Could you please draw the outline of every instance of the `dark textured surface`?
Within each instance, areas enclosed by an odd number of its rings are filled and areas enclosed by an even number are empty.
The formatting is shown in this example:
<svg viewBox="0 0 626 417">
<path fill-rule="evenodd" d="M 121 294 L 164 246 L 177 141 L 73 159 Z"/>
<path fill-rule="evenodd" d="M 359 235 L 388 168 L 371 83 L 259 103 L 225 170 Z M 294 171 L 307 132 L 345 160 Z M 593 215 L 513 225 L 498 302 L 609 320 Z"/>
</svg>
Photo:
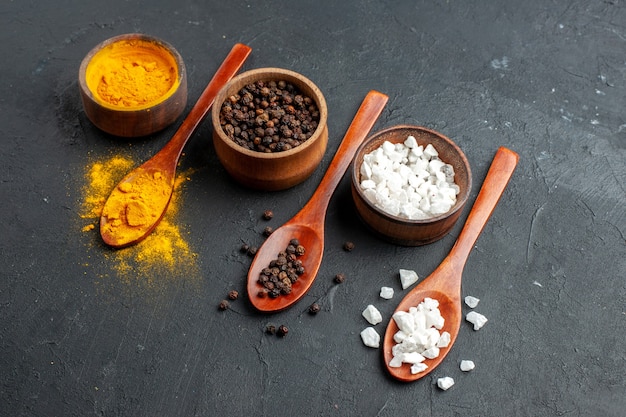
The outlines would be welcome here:
<svg viewBox="0 0 626 417">
<path fill-rule="evenodd" d="M 206 416 L 215 415 L 400 416 L 621 416 L 626 408 L 625 180 L 626 176 L 626 6 L 623 1 L 378 1 L 254 2 L 228 1 L 75 2 L 63 1 L 5 1 L 0 7 L 1 39 L 0 128 L 2 135 L 0 189 L 0 416 Z M 247 191 L 230 180 L 218 163 L 210 141 L 211 125 L 206 120 L 188 144 L 181 168 L 194 170 L 182 191 L 177 218 L 198 261 L 199 275 L 154 276 L 148 281 L 118 278 L 108 252 L 94 235 L 80 232 L 79 210 L 84 170 L 90 159 L 118 152 L 141 161 L 150 156 L 172 135 L 175 126 L 151 138 L 132 142 L 114 139 L 96 130 L 83 116 L 78 95 L 77 72 L 81 59 L 94 45 L 113 35 L 138 31 L 163 38 L 178 48 L 188 68 L 190 103 L 196 99 L 233 43 L 244 42 L 254 49 L 244 68 L 274 66 L 299 71 L 314 81 L 324 93 L 329 107 L 330 146 L 321 166 L 307 182 L 281 193 Z M 325 258 L 318 279 L 305 299 L 288 311 L 269 316 L 255 313 L 243 296 L 225 313 L 215 308 L 230 288 L 242 290 L 249 259 L 237 252 L 242 240 L 262 242 L 263 210 L 273 208 L 276 227 L 296 213 L 313 192 L 362 98 L 370 88 L 387 93 L 391 99 L 374 130 L 402 123 L 420 124 L 440 131 L 460 144 L 472 166 L 474 181 L 473 201 L 495 151 L 502 144 L 521 154 L 519 167 L 465 267 L 463 293 L 481 298 L 478 310 L 490 319 L 478 333 L 466 323 L 445 362 L 425 379 L 405 385 L 386 376 L 380 351 L 364 347 L 358 333 L 367 325 L 360 312 L 373 302 L 387 320 L 401 294 L 397 268 L 413 269 L 426 277 L 446 255 L 461 228 L 460 222 L 444 240 L 419 248 L 396 247 L 374 238 L 356 218 L 346 176 L 328 208 Z M 263 334 L 268 322 L 289 325 L 290 333 L 283 339 Z M 445 393 L 435 388 L 436 377 L 453 376 L 457 384 Z M 396 288 L 394 301 L 378 299 L 381 284 Z M 478 365 L 472 373 L 461 374 L 459 360 L 471 359 Z M 323 306 L 318 316 L 305 313 L 315 299 Z M 337 286 L 331 279 L 338 271 L 347 273 L 347 282 Z M 350 254 L 340 249 L 346 239 L 357 246 Z"/>
</svg>

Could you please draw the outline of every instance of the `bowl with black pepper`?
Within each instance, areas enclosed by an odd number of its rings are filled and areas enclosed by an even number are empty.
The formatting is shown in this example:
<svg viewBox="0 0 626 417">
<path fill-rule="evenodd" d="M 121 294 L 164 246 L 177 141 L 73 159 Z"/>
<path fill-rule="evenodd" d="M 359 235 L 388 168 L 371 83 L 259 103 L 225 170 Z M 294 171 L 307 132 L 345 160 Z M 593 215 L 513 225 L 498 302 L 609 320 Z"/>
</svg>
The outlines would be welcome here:
<svg viewBox="0 0 626 417">
<path fill-rule="evenodd" d="M 391 127 L 378 132 L 364 141 L 357 151 L 353 162 L 351 176 L 351 188 L 356 210 L 365 225 L 378 236 L 392 243 L 407 246 L 418 246 L 435 242 L 447 234 L 457 221 L 468 199 L 472 184 L 470 165 L 462 150 L 450 139 L 439 132 L 419 126 L 401 125 Z"/>
<path fill-rule="evenodd" d="M 247 71 L 232 79 L 218 94 L 212 109 L 213 141 L 217 156 L 226 171 L 239 183 L 250 188 L 268 191 L 275 191 L 290 188 L 306 180 L 314 171 L 322 160 L 328 142 L 327 107 L 323 94 L 313 82 L 297 72 L 278 68 L 262 68 Z"/>
</svg>

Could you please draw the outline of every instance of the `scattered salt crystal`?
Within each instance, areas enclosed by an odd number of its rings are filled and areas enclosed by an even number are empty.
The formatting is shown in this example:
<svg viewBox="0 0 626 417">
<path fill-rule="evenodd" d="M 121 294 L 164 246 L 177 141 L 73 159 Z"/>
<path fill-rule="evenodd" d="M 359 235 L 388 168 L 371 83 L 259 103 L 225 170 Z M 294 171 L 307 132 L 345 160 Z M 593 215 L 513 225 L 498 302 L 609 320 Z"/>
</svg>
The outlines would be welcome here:
<svg viewBox="0 0 626 417">
<path fill-rule="evenodd" d="M 478 304 L 480 300 L 478 298 L 471 296 L 466 296 L 464 300 L 465 300 L 466 305 L 470 307 L 471 308 L 475 308 Z"/>
<path fill-rule="evenodd" d="M 437 382 L 437 386 L 444 391 L 448 389 L 454 385 L 454 379 L 450 377 L 441 377 L 443 378 L 438 378 Z"/>
<path fill-rule="evenodd" d="M 417 282 L 419 278 L 416 272 L 411 270 L 399 269 L 399 272 L 402 288 L 405 289 Z"/>
<path fill-rule="evenodd" d="M 484 325 L 488 320 L 485 316 L 481 314 L 474 311 L 470 311 L 466 316 L 466 320 L 471 323 L 473 324 L 473 326 L 474 330 L 478 330 L 484 326 Z"/>
<path fill-rule="evenodd" d="M 380 347 L 380 336 L 373 327 L 366 327 L 360 334 L 360 335 L 365 346 L 376 348 Z"/>
<path fill-rule="evenodd" d="M 473 361 L 469 360 L 462 360 L 460 363 L 460 367 L 461 371 L 466 372 L 473 370 L 475 367 L 475 365 Z"/>
<path fill-rule="evenodd" d="M 380 293 L 380 297 L 386 299 L 392 299 L 394 295 L 394 291 L 393 288 L 389 287 L 381 287 Z"/>
<path fill-rule="evenodd" d="M 370 304 L 365 309 L 362 313 L 362 315 L 370 324 L 375 325 L 381 322 L 382 322 L 382 316 L 378 309 L 374 306 Z"/>
</svg>

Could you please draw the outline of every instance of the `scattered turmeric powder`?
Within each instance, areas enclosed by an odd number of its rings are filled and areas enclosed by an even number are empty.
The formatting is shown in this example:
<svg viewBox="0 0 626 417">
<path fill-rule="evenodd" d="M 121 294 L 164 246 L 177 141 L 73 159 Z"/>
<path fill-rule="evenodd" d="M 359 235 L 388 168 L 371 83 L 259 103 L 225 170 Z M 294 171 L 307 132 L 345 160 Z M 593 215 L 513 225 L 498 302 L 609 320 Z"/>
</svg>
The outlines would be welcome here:
<svg viewBox="0 0 626 417">
<path fill-rule="evenodd" d="M 156 229 L 145 239 L 138 244 L 124 249 L 112 251 L 102 251 L 102 245 L 95 243 L 100 241 L 100 236 L 91 240 L 91 247 L 98 254 L 111 261 L 113 270 L 126 283 L 151 287 L 168 280 L 177 280 L 182 278 L 198 282 L 200 274 L 197 264 L 197 254 L 191 249 L 182 232 L 174 220 L 178 210 L 177 200 L 182 184 L 189 179 L 189 172 L 178 174 L 175 179 L 174 190 L 166 213 Z M 86 168 L 81 203 L 80 218 L 90 222 L 80 227 L 84 233 L 97 233 L 95 224 L 101 216 L 105 201 L 115 186 L 132 168 L 135 163 L 129 158 L 115 156 L 90 163 Z M 95 255 L 89 254 L 90 259 Z"/>
<path fill-rule="evenodd" d="M 148 107 L 165 99 L 173 93 L 179 82 L 176 61 L 169 51 L 157 43 L 139 38 L 120 40 L 112 43 L 95 54 L 86 69 L 86 82 L 91 92 L 103 103 L 118 108 L 131 108 L 136 109 Z"/>
</svg>

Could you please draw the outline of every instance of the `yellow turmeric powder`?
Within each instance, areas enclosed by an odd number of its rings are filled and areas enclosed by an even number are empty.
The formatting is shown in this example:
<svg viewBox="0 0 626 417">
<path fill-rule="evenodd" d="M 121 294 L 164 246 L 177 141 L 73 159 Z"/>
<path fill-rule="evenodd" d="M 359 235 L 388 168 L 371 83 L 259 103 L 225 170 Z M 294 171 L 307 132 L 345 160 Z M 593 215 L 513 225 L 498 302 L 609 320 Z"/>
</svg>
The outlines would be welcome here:
<svg viewBox="0 0 626 417">
<path fill-rule="evenodd" d="M 170 200 L 173 185 L 172 180 L 159 171 L 153 171 L 139 170 L 133 178 L 132 182 L 122 181 L 111 193 L 102 211 L 102 220 L 100 226 L 100 233 L 110 241 L 116 242 L 116 246 L 123 246 L 136 241 L 150 231 L 164 212 Z"/>
<path fill-rule="evenodd" d="M 94 55 L 86 69 L 86 82 L 93 95 L 103 104 L 116 108 L 143 109 L 164 100 L 172 94 L 179 82 L 178 77 L 178 69 L 175 59 L 168 50 L 156 43 L 141 39 L 120 40 L 107 46 Z"/>
<path fill-rule="evenodd" d="M 181 173 L 175 178 L 174 189 L 166 213 L 156 229 L 145 239 L 138 244 L 124 249 L 112 251 L 103 251 L 99 234 L 89 241 L 92 252 L 88 257 L 102 256 L 112 262 L 111 267 L 122 281 L 133 286 L 139 285 L 148 289 L 159 290 L 170 281 L 183 279 L 192 284 L 200 283 L 200 275 L 197 263 L 197 255 L 190 247 L 175 220 L 178 208 L 177 201 L 180 188 L 190 173 Z M 96 233 L 94 224 L 99 220 L 106 200 L 115 186 L 135 164 L 130 158 L 115 156 L 90 163 L 86 168 L 80 208 L 80 218 L 90 223 L 81 225 L 80 229 L 89 235 Z M 108 276 L 108 273 L 99 272 L 101 277 Z"/>
</svg>

